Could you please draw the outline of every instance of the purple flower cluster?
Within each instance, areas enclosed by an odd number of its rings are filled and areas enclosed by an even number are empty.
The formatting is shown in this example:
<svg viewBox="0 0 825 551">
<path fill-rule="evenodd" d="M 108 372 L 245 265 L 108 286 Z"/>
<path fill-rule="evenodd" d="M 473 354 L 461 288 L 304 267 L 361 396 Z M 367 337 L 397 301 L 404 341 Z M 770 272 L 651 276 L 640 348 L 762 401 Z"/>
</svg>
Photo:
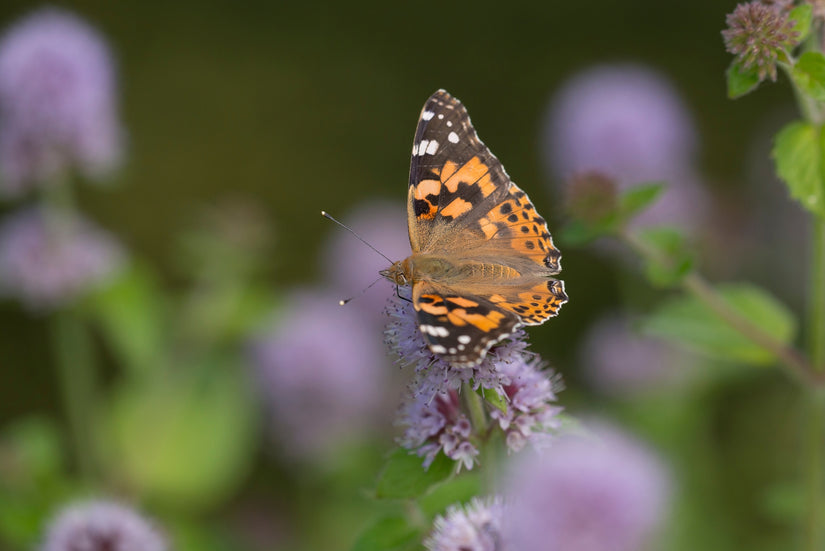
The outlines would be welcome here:
<svg viewBox="0 0 825 551">
<path fill-rule="evenodd" d="M 500 496 L 482 499 L 474 498 L 467 506 L 452 505 L 444 515 L 436 518 L 432 532 L 424 543 L 430 551 L 531 551 L 558 550 L 594 551 L 637 551 L 651 545 L 656 532 L 667 519 L 669 481 L 657 457 L 636 441 L 614 430 L 600 429 L 589 435 L 559 437 L 551 448 L 543 452 L 519 457 L 510 466 L 511 474 L 505 482 Z"/>
<path fill-rule="evenodd" d="M 164 539 L 149 522 L 134 510 L 116 503 L 105 501 L 92 501 L 70 505 L 62 510 L 50 524 L 44 541 L 41 547 L 42 551 L 165 551 L 169 548 Z"/>
<path fill-rule="evenodd" d="M 776 68 L 777 62 L 790 60 L 790 52 L 799 42 L 799 32 L 794 30 L 794 22 L 788 19 L 786 6 L 771 4 L 757 0 L 739 5 L 726 17 L 727 29 L 722 32 L 726 48 L 745 69 L 755 70 L 760 80 L 768 78 L 775 82 L 777 75 Z"/>
<path fill-rule="evenodd" d="M 33 13 L 7 30 L 0 41 L 0 192 L 10 195 L 17 195 L 33 186 L 53 182 L 69 169 L 75 168 L 89 178 L 98 178 L 118 166 L 121 157 L 122 131 L 118 120 L 115 70 L 107 45 L 98 32 L 82 20 L 65 11 L 49 8 Z"/>
<path fill-rule="evenodd" d="M 504 505 L 500 496 L 482 499 L 474 498 L 465 506 L 454 505 L 448 508 L 446 515 L 437 517 L 434 522 L 434 531 L 424 542 L 425 547 L 431 551 L 506 551 L 501 546 L 501 525 L 504 515 Z"/>
<path fill-rule="evenodd" d="M 508 548 L 521 551 L 538 551 L 548 549 L 572 549 L 588 551 L 636 551 L 643 548 L 663 521 L 667 510 L 669 485 L 665 470 L 656 456 L 635 440 L 615 430 L 600 428 L 587 435 L 560 437 L 546 453 L 520 456 L 511 467 L 511 475 L 505 483 L 505 495 L 508 506 L 503 523 Z"/>
<path fill-rule="evenodd" d="M 122 250 L 113 237 L 83 218 L 66 212 L 45 208 L 31 208 L 14 214 L 5 219 L 0 227 L 0 294 L 15 297 L 31 310 L 40 311 L 57 308 L 77 298 L 84 293 L 101 285 L 116 272 L 123 260 Z"/>
<path fill-rule="evenodd" d="M 285 455 L 295 458 L 316 456 L 368 427 L 373 428 L 382 417 L 379 412 L 383 406 L 384 388 L 387 382 L 386 357 L 376 330 L 351 310 L 340 306 L 336 297 L 326 292 L 295 292 L 278 314 L 279 318 L 272 328 L 257 336 L 251 346 L 251 358 L 270 417 L 275 439 Z"/>
<path fill-rule="evenodd" d="M 483 428 L 472 426 L 466 416 L 459 391 L 472 389 L 494 394 L 503 410 L 485 401 L 488 414 L 505 434 L 509 451 L 518 451 L 528 442 L 540 448 L 545 446 L 558 426 L 558 414 L 562 409 L 555 404 L 557 384 L 541 366 L 539 358 L 526 350 L 525 333 L 519 330 L 507 341 L 494 346 L 479 365 L 471 368 L 455 368 L 429 350 L 419 328 L 411 302 L 398 297 L 391 297 L 385 310 L 389 320 L 385 330 L 385 341 L 399 363 L 415 366 L 416 374 L 408 389 L 396 423 L 405 429 L 399 444 L 425 458 L 425 468 L 431 463 L 439 451 L 469 469 L 473 467 L 478 450 L 474 442 L 479 437 L 473 432 Z"/>
<path fill-rule="evenodd" d="M 544 151 L 549 173 L 558 180 L 567 181 L 579 174 L 595 171 L 614 179 L 619 191 L 643 182 L 665 180 L 668 185 L 662 197 L 649 209 L 640 215 L 638 224 L 667 223 L 693 229 L 700 223 L 707 199 L 695 173 L 696 131 L 689 113 L 673 86 L 664 76 L 645 66 L 630 64 L 596 66 L 574 75 L 565 82 L 549 103 L 544 129 Z"/>
</svg>

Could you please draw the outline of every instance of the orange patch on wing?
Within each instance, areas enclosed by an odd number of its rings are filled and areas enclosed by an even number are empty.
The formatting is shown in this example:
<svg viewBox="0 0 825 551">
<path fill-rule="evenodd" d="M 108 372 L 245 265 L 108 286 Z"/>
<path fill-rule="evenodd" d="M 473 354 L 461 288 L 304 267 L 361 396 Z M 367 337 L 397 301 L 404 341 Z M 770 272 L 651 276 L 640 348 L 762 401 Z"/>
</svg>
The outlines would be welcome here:
<svg viewBox="0 0 825 551">
<path fill-rule="evenodd" d="M 480 227 L 485 236 L 486 239 L 490 239 L 492 237 L 496 234 L 498 230 L 498 226 L 490 221 L 486 218 L 480 218 L 479 223 Z"/>
<path fill-rule="evenodd" d="M 420 201 L 429 195 L 439 195 L 441 188 L 441 183 L 437 180 L 423 180 L 414 187 L 414 197 Z"/>
<path fill-rule="evenodd" d="M 443 176 L 444 184 L 450 192 L 455 193 L 460 183 L 475 184 L 489 171 L 489 167 L 482 162 L 479 157 L 475 156 L 468 161 L 457 171 L 445 180 Z"/>
<path fill-rule="evenodd" d="M 442 216 L 447 216 L 455 218 L 471 210 L 473 206 L 470 202 L 464 200 L 459 197 L 457 197 L 446 206 L 440 212 Z"/>
<path fill-rule="evenodd" d="M 458 164 L 452 161 L 448 161 L 444 165 L 440 171 L 440 177 L 442 182 L 444 182 L 452 176 L 458 168 Z"/>
<path fill-rule="evenodd" d="M 493 193 L 495 191 L 496 187 L 489 173 L 478 180 L 476 184 L 480 186 L 483 195 L 486 197 Z"/>
<path fill-rule="evenodd" d="M 451 303 L 464 308 L 469 307 L 474 307 L 478 306 L 478 302 L 466 298 L 460 297 L 449 297 L 445 300 L 447 300 Z"/>
<path fill-rule="evenodd" d="M 499 327 L 501 321 L 505 316 L 502 312 L 490 311 L 487 315 L 479 314 L 468 314 L 464 309 L 456 309 L 448 315 L 451 322 L 458 326 L 466 325 L 467 323 L 471 324 L 484 332 L 489 332 Z"/>
</svg>

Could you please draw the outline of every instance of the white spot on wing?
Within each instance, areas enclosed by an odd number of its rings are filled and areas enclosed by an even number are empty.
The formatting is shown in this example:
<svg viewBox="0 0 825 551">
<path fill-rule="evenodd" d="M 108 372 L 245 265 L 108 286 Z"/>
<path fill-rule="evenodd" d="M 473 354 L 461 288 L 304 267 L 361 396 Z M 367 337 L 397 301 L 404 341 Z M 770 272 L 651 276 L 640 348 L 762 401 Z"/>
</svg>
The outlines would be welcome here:
<svg viewBox="0 0 825 551">
<path fill-rule="evenodd" d="M 459 138 L 457 134 L 454 132 L 450 132 L 448 136 L 448 140 L 452 143 L 454 143 L 454 144 L 459 142 Z"/>
<path fill-rule="evenodd" d="M 427 154 L 431 155 L 435 154 L 437 150 L 439 145 L 437 141 L 435 140 L 431 140 L 428 145 L 426 151 Z"/>
<path fill-rule="evenodd" d="M 452 127 L 453 125 L 452 121 L 447 121 L 446 124 L 448 127 Z"/>
<path fill-rule="evenodd" d="M 422 112 L 422 119 L 426 121 L 428 121 L 433 118 L 435 112 L 426 110 Z"/>
<path fill-rule="evenodd" d="M 436 344 L 430 345 L 431 352 L 433 352 L 439 354 L 443 354 L 447 352 L 447 350 L 444 346 Z"/>
<path fill-rule="evenodd" d="M 468 335 L 459 335 L 457 339 L 459 343 L 467 345 L 471 340 L 471 337 Z"/>
<path fill-rule="evenodd" d="M 426 153 L 426 152 L 429 142 L 428 140 L 423 140 L 419 143 L 417 155 L 422 156 Z"/>
<path fill-rule="evenodd" d="M 443 113 L 439 113 L 438 115 L 438 119 L 441 120 L 445 117 L 444 116 Z"/>
</svg>

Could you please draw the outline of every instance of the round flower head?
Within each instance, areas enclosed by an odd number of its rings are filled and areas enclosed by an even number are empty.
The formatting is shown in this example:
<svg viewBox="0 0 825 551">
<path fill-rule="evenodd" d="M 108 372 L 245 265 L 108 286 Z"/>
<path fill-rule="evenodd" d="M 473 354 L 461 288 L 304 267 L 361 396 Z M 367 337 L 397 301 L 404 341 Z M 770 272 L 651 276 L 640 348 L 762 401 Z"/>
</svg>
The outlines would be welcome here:
<svg viewBox="0 0 825 551">
<path fill-rule="evenodd" d="M 424 542 L 425 547 L 431 551 L 503 551 L 507 548 L 502 547 L 502 531 L 501 526 L 504 514 L 504 506 L 500 497 L 492 497 L 481 499 L 476 497 L 471 500 L 469 504 L 462 506 L 455 505 L 448 508 L 446 515 L 437 517 L 434 522 L 434 529 L 431 535 Z"/>
<path fill-rule="evenodd" d="M 470 383 L 473 389 L 497 394 L 505 411 L 489 405 L 489 415 L 504 433 L 509 450 L 518 451 L 528 442 L 539 448 L 545 446 L 558 424 L 557 416 L 561 409 L 555 405 L 555 382 L 547 371 L 540 371 L 540 359 L 526 350 L 525 333 L 520 329 L 509 340 L 494 346 L 480 364 L 472 368 L 455 368 L 430 351 L 418 327 L 414 310 L 409 301 L 392 296 L 385 310 L 390 318 L 385 334 L 388 346 L 403 364 L 415 366 L 416 374 L 402 403 L 397 422 L 405 431 L 399 444 L 425 458 L 424 466 L 428 467 L 440 450 L 469 469 L 473 467 L 478 451 L 473 442 L 472 427 L 464 412 L 459 392 L 463 383 Z"/>
<path fill-rule="evenodd" d="M 590 385 L 606 394 L 622 396 L 630 396 L 649 391 L 657 391 L 685 380 L 691 367 L 688 357 L 661 340 L 645 336 L 633 331 L 630 319 L 619 315 L 611 315 L 599 321 L 591 328 L 582 345 L 580 352 L 582 367 Z"/>
<path fill-rule="evenodd" d="M 30 310 L 47 310 L 59 307 L 77 298 L 86 291 L 101 285 L 113 275 L 122 262 L 123 255 L 119 246 L 110 235 L 97 228 L 88 221 L 69 213 L 42 208 L 35 208 L 11 215 L 0 226 L 0 294 L 17 298 Z"/>
<path fill-rule="evenodd" d="M 544 148 L 549 173 L 562 182 L 580 175 L 597 172 L 613 180 L 618 191 L 643 182 L 665 180 L 668 185 L 662 197 L 641 216 L 651 217 L 645 222 L 662 221 L 688 226 L 695 221 L 705 200 L 696 178 L 693 163 L 696 146 L 696 133 L 690 116 L 680 97 L 666 78 L 653 70 L 638 64 L 595 66 L 571 77 L 553 97 L 548 107 L 545 125 Z M 568 191 L 572 202 L 577 199 L 576 188 Z"/>
<path fill-rule="evenodd" d="M 115 503 L 103 501 L 93 501 L 71 505 L 62 510 L 49 525 L 41 551 L 166 551 L 168 547 L 165 541 L 149 522 L 132 509 Z"/>
<path fill-rule="evenodd" d="M 638 443 L 619 433 L 602 429 L 590 436 L 561 436 L 546 453 L 522 456 L 512 465 L 511 474 L 505 484 L 508 507 L 504 519 L 505 540 L 515 549 L 522 551 L 537 551 L 551 549 L 586 551 L 640 551 L 663 520 L 667 498 L 667 481 L 662 467 L 656 457 Z"/>
<path fill-rule="evenodd" d="M 788 61 L 790 52 L 798 43 L 799 33 L 793 29 L 794 22 L 790 21 L 782 8 L 759 1 L 755 1 L 737 5 L 733 12 L 727 15 L 726 21 L 728 28 L 722 32 L 727 50 L 736 56 L 736 61 L 746 69 L 756 70 L 760 80 L 770 77 L 772 81 L 776 81 L 776 64 L 780 61 Z"/>
<path fill-rule="evenodd" d="M 121 156 L 121 131 L 117 116 L 115 70 L 106 42 L 91 26 L 68 12 L 49 8 L 33 13 L 8 29 L 0 40 L 0 192 L 16 194 L 33 185 L 54 179 L 71 167 L 78 169 L 87 177 L 96 178 L 117 166 Z"/>
<path fill-rule="evenodd" d="M 326 291 L 293 294 L 279 316 L 279 323 L 268 333 L 256 337 L 251 347 L 252 358 L 263 397 L 270 412 L 275 436 L 279 441 L 279 447 L 288 457 L 305 457 L 325 451 L 353 435 L 361 434 L 379 419 L 387 382 L 386 355 L 381 347 L 380 338 L 358 311 L 340 307 L 337 299 Z"/>
</svg>

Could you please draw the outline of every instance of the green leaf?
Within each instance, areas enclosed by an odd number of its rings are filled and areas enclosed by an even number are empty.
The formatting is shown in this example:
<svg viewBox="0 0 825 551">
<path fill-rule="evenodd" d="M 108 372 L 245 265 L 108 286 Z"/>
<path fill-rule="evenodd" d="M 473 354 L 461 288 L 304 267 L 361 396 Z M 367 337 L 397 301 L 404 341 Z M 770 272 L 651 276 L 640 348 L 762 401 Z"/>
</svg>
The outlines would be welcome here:
<svg viewBox="0 0 825 551">
<path fill-rule="evenodd" d="M 165 307 L 161 290 L 153 274 L 144 266 L 134 265 L 123 271 L 118 279 L 92 297 L 89 304 L 100 330 L 123 365 L 132 375 L 144 375 L 152 373 L 162 364 L 160 357 L 164 348 L 167 329 L 165 321 Z"/>
<path fill-rule="evenodd" d="M 596 239 L 612 233 L 614 225 L 612 223 L 602 223 L 598 224 L 588 223 L 578 219 L 573 219 L 568 222 L 561 229 L 558 234 L 559 242 L 565 246 L 574 247 L 582 246 Z"/>
<path fill-rule="evenodd" d="M 796 121 L 788 124 L 777 134 L 772 152 L 776 165 L 777 174 L 788 186 L 791 196 L 800 202 L 805 208 L 819 216 L 825 216 L 825 185 L 823 185 L 823 144 L 821 132 L 810 124 L 800 121 Z"/>
<path fill-rule="evenodd" d="M 481 492 L 481 479 L 477 471 L 464 473 L 436 486 L 427 494 L 419 499 L 418 503 L 422 512 L 430 518 L 444 511 L 450 505 L 457 503 L 465 503 Z"/>
<path fill-rule="evenodd" d="M 805 3 L 797 6 L 788 13 L 788 20 L 794 21 L 793 31 L 799 33 L 796 39 L 799 44 L 806 39 L 810 30 L 813 14 L 813 10 L 810 4 Z"/>
<path fill-rule="evenodd" d="M 628 220 L 636 215 L 654 203 L 661 195 L 665 188 L 665 182 L 651 182 L 637 185 L 622 193 L 619 198 L 619 215 L 621 219 Z"/>
<path fill-rule="evenodd" d="M 648 279 L 653 285 L 663 287 L 672 286 L 680 282 L 691 270 L 693 266 L 693 258 L 683 234 L 675 228 L 665 227 L 657 227 L 653 228 L 646 228 L 638 232 L 639 238 L 656 253 L 645 259 L 645 273 Z"/>
<path fill-rule="evenodd" d="M 440 452 L 426 471 L 423 466 L 424 459 L 403 448 L 399 448 L 391 454 L 380 475 L 376 489 L 376 497 L 393 499 L 415 498 L 424 494 L 434 485 L 448 478 L 454 471 L 455 463 Z"/>
<path fill-rule="evenodd" d="M 642 323 L 642 330 L 647 334 L 667 339 L 718 359 L 757 365 L 771 364 L 775 359 L 772 353 L 742 335 L 724 321 L 706 305 L 692 296 L 686 295 L 665 302 Z M 765 291 L 750 284 L 726 284 L 716 287 L 720 297 L 733 309 L 779 341 L 786 344 L 791 342 L 796 332 L 796 321 L 789 310 Z"/>
<path fill-rule="evenodd" d="M 480 386 L 474 392 L 494 407 L 505 413 L 507 412 L 507 404 L 505 398 L 500 395 L 495 389 L 485 389 Z"/>
<path fill-rule="evenodd" d="M 798 88 L 808 95 L 818 101 L 825 101 L 825 57 L 822 53 L 810 51 L 801 55 L 791 70 L 791 75 Z"/>
<path fill-rule="evenodd" d="M 195 509 L 216 504 L 230 494 L 247 473 L 254 455 L 256 422 L 254 402 L 242 366 L 211 358 L 189 365 L 176 364 L 177 371 L 147 382 L 124 384 L 118 387 L 104 418 L 104 437 L 100 440 L 114 479 L 126 482 L 133 491 L 139 491 L 147 498 L 170 505 Z"/>
<path fill-rule="evenodd" d="M 756 70 L 743 68 L 737 61 L 733 61 L 726 72 L 727 80 L 727 91 L 729 99 L 736 99 L 754 90 L 759 84 L 761 80 Z"/>
<path fill-rule="evenodd" d="M 391 516 L 379 519 L 361 534 L 352 548 L 352 551 L 399 551 L 409 549 L 412 544 L 417 542 L 421 537 L 420 530 L 413 526 L 402 516 Z"/>
</svg>

